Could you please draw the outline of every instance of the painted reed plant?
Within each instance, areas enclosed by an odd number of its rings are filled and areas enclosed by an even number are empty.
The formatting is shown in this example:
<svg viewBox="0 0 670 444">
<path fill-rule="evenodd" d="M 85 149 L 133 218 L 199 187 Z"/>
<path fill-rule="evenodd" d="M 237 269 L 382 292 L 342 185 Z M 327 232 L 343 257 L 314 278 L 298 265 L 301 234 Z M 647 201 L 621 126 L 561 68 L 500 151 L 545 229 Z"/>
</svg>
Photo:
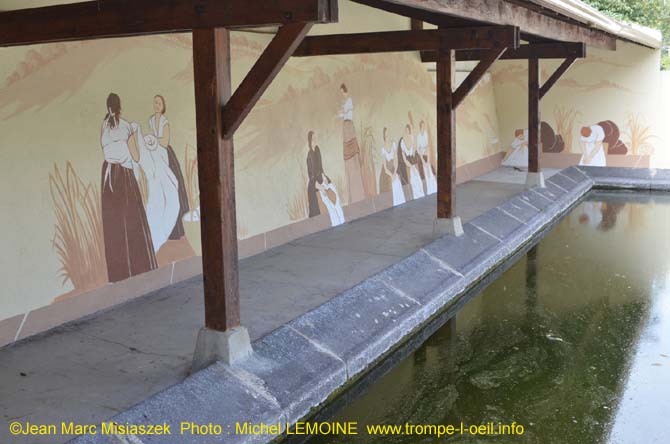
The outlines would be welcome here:
<svg viewBox="0 0 670 444">
<path fill-rule="evenodd" d="M 553 112 L 557 127 L 557 133 L 562 137 L 565 144 L 565 152 L 572 152 L 573 142 L 574 127 L 576 119 L 580 114 L 580 112 L 573 109 L 569 109 L 566 107 L 556 107 Z"/>
<path fill-rule="evenodd" d="M 653 154 L 653 145 L 652 140 L 656 138 L 652 133 L 651 127 L 644 124 L 641 115 L 631 113 L 628 115 L 626 135 L 631 154 L 638 155 L 649 155 Z"/>
<path fill-rule="evenodd" d="M 309 181 L 305 169 L 300 160 L 298 160 L 298 171 L 300 171 L 301 179 L 300 181 L 301 185 L 296 193 L 295 192 L 286 205 L 287 214 L 291 222 L 292 221 L 299 221 L 308 218 L 309 214 L 309 205 L 307 189 Z"/>
<path fill-rule="evenodd" d="M 71 163 L 67 162 L 64 176 L 58 166 L 54 164 L 54 170 L 49 176 L 50 190 L 53 202 L 56 220 L 55 233 L 52 244 L 60 259 L 61 267 L 59 271 L 63 279 L 63 285 L 69 280 L 77 291 L 86 291 L 100 286 L 108 282 L 104 245 L 104 241 L 101 210 L 101 198 L 99 190 L 91 183 L 86 184 L 80 179 Z"/>
<path fill-rule="evenodd" d="M 374 160 L 376 143 L 371 127 L 367 127 L 361 122 L 361 130 L 360 134 L 362 135 L 361 158 L 361 165 L 362 177 L 366 194 L 366 197 L 374 197 L 377 193 L 377 189 L 376 172 Z"/>
</svg>

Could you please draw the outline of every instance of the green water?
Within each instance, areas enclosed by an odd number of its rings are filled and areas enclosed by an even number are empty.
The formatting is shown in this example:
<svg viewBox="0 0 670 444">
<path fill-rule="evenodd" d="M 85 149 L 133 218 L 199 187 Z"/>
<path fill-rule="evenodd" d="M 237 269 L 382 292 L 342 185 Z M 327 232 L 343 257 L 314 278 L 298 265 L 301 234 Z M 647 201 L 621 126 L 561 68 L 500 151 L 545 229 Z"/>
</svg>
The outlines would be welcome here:
<svg viewBox="0 0 670 444">
<path fill-rule="evenodd" d="M 670 406 L 670 196 L 653 195 L 643 198 L 612 194 L 593 194 L 562 221 L 545 238 L 485 290 L 471 299 L 461 310 L 422 345 L 327 420 L 358 422 L 359 436 L 314 436 L 308 443 L 552 443 L 670 443 L 665 416 Z M 438 438 L 431 436 L 369 436 L 364 429 L 367 424 L 475 424 L 515 422 L 524 426 L 524 435 L 473 436 L 469 434 Z"/>
</svg>

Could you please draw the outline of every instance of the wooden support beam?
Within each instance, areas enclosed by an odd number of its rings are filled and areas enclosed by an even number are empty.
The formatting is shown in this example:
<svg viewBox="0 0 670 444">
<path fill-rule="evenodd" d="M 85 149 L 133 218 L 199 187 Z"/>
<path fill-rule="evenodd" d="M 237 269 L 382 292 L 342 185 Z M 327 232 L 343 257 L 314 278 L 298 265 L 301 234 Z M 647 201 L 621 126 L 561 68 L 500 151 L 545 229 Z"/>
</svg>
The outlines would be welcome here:
<svg viewBox="0 0 670 444">
<path fill-rule="evenodd" d="M 584 43 L 543 43 L 539 44 L 530 44 L 520 45 L 517 49 L 509 48 L 501 55 L 500 60 L 527 60 L 531 57 L 541 59 L 558 59 L 575 58 L 577 59 L 586 57 L 586 51 Z M 456 50 L 456 57 L 457 61 L 475 61 L 480 60 L 486 56 L 489 51 L 478 49 Z M 436 62 L 436 53 L 433 51 L 426 51 L 426 56 L 421 60 L 425 62 Z"/>
<path fill-rule="evenodd" d="M 616 50 L 616 37 L 599 30 L 592 29 L 590 25 L 585 23 L 577 23 L 568 19 L 564 20 L 557 16 L 543 13 L 505 0 L 480 0 L 458 1 L 426 0 L 352 0 L 352 1 L 408 17 L 418 18 L 426 22 L 441 26 L 453 26 L 450 22 L 457 18 L 466 22 L 478 22 L 482 25 L 509 25 L 518 26 L 523 34 L 564 42 L 583 42 L 589 46 L 603 49 Z"/>
<path fill-rule="evenodd" d="M 337 0 L 188 0 L 97 0 L 78 3 L 0 12 L 0 46 L 9 46 L 66 41 L 162 33 L 185 32 L 197 29 L 224 27 L 274 26 L 297 22 L 318 23 L 336 22 L 338 18 Z"/>
<path fill-rule="evenodd" d="M 562 63 L 543 85 L 541 86 L 539 95 L 540 101 L 560 78 L 576 61 L 576 58 L 568 58 Z"/>
<path fill-rule="evenodd" d="M 453 104 L 454 108 L 457 108 L 467 96 L 476 86 L 481 80 L 493 63 L 505 52 L 505 48 L 500 49 L 494 49 L 488 50 L 486 54 L 477 65 L 469 74 L 460 85 L 453 95 Z"/>
<path fill-rule="evenodd" d="M 230 138 L 241 124 L 256 103 L 307 34 L 312 25 L 305 23 L 296 23 L 282 26 L 256 62 L 223 109 L 224 138 Z"/>
<path fill-rule="evenodd" d="M 423 21 L 420 20 L 415 18 L 411 18 L 410 26 L 411 30 L 423 30 L 424 26 Z M 420 51 L 420 57 L 423 63 L 425 61 L 424 58 L 428 57 L 430 53 L 429 51 Z"/>
<path fill-rule="evenodd" d="M 240 325 L 240 312 L 234 166 L 234 148 L 232 139 L 223 137 L 223 108 L 231 96 L 230 37 L 228 30 L 220 28 L 193 31 L 193 51 L 199 182 L 200 190 L 201 226 L 205 308 L 205 326 L 212 330 L 225 331 Z"/>
<path fill-rule="evenodd" d="M 455 109 L 453 101 L 453 87 L 455 83 L 455 69 L 456 63 L 454 50 L 442 49 L 438 51 L 436 76 L 437 96 L 437 123 L 436 127 L 437 137 L 437 218 L 453 218 L 455 209 L 455 202 L 454 198 L 456 170 L 456 130 Z"/>
<path fill-rule="evenodd" d="M 529 73 L 528 82 L 528 142 L 529 162 L 528 173 L 536 173 L 540 172 L 539 162 L 540 144 L 540 124 L 541 120 L 540 109 L 540 70 L 539 59 L 535 58 L 530 58 L 528 62 Z"/>
<path fill-rule="evenodd" d="M 491 49 L 495 48 L 518 47 L 520 39 L 519 29 L 513 26 L 485 27 L 448 29 L 395 31 L 314 36 L 306 37 L 295 52 L 293 56 L 309 56 L 332 55 L 433 50 L 440 48 L 458 49 L 473 48 Z"/>
</svg>

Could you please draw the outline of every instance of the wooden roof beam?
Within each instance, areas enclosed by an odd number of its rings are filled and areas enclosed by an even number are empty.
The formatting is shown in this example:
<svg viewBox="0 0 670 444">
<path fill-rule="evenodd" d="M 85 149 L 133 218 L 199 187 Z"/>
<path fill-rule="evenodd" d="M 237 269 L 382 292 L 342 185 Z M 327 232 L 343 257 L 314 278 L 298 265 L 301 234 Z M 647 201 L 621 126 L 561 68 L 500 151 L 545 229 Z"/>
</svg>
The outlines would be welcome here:
<svg viewBox="0 0 670 444">
<path fill-rule="evenodd" d="M 265 26 L 279 26 L 291 23 L 325 23 L 336 22 L 338 18 L 337 0 L 162 0 L 97 0 L 78 3 L 0 12 L 0 47 L 67 41 L 165 33 L 186 32 L 199 29 Z"/>
<path fill-rule="evenodd" d="M 484 27 L 428 30 L 415 30 L 312 36 L 306 37 L 293 55 L 301 57 L 307 56 L 338 55 L 368 53 L 399 52 L 446 49 L 461 49 L 470 48 L 489 49 L 513 47 L 518 47 L 520 39 L 519 29 L 513 26 L 495 26 L 493 27 Z"/>
<path fill-rule="evenodd" d="M 453 26 L 453 19 L 478 22 L 484 25 L 511 25 L 518 26 L 524 36 L 535 37 L 565 42 L 582 42 L 590 46 L 610 50 L 616 50 L 616 38 L 602 31 L 590 28 L 587 24 L 577 24 L 567 19 L 563 20 L 559 17 L 540 13 L 531 9 L 503 0 L 483 0 L 453 1 L 429 0 L 352 0 L 352 1 L 389 12 L 420 20 L 440 26 Z"/>
<path fill-rule="evenodd" d="M 517 49 L 509 48 L 501 55 L 500 60 L 528 60 L 529 58 L 546 59 L 566 59 L 573 58 L 578 59 L 586 57 L 586 48 L 584 44 L 580 43 L 544 43 L 542 44 L 534 44 L 520 45 Z M 456 55 L 457 61 L 477 61 L 482 59 L 488 55 L 487 51 L 483 50 L 457 50 Z M 435 62 L 437 57 L 436 52 L 433 51 L 422 54 L 422 61 L 427 62 Z"/>
</svg>

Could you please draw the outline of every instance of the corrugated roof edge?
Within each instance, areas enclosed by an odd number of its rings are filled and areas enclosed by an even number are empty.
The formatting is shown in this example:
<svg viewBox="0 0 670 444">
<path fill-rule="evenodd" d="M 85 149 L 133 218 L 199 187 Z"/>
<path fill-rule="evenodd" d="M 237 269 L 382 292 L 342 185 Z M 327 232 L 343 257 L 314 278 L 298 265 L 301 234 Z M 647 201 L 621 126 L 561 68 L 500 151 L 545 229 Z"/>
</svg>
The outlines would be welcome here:
<svg viewBox="0 0 670 444">
<path fill-rule="evenodd" d="M 587 24 L 593 28 L 601 30 L 618 37 L 627 40 L 646 46 L 657 49 L 662 48 L 662 33 L 658 30 L 653 29 L 635 24 L 625 23 L 612 18 L 593 7 L 580 0 L 530 0 L 536 4 L 545 7 L 580 22 Z"/>
</svg>

